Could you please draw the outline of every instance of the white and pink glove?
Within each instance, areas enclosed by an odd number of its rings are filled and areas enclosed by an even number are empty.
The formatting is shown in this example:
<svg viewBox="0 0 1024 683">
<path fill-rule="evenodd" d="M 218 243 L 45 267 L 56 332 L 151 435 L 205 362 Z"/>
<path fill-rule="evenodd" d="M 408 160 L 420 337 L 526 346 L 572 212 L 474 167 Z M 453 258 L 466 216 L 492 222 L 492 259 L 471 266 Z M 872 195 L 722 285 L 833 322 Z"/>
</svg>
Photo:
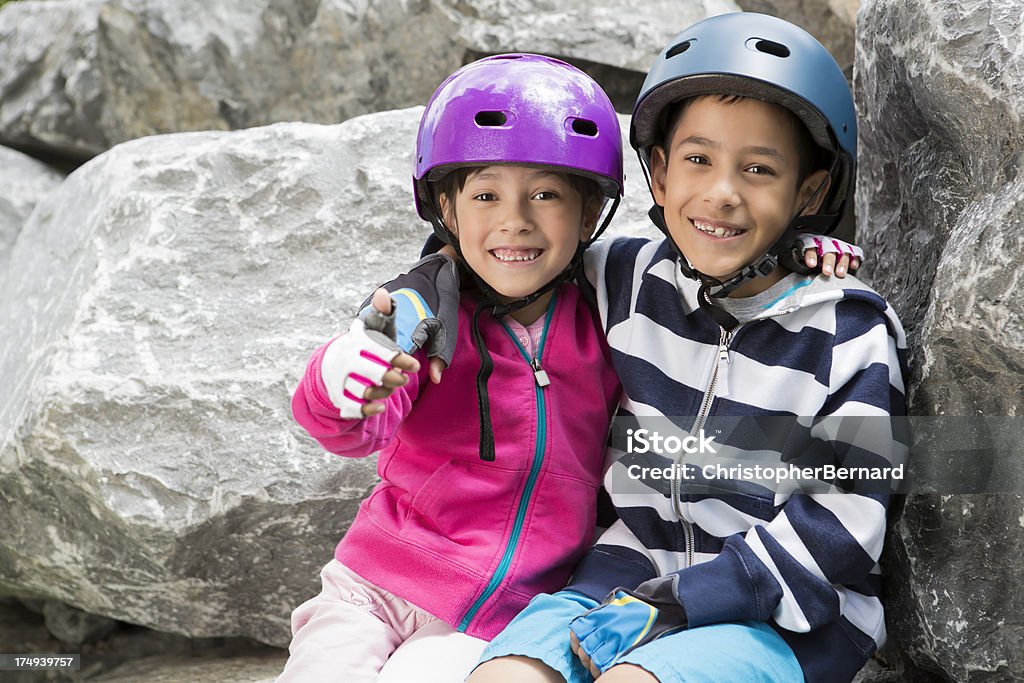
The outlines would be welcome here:
<svg viewBox="0 0 1024 683">
<path fill-rule="evenodd" d="M 803 233 L 796 235 L 804 250 L 811 249 L 815 249 L 819 257 L 829 253 L 835 253 L 841 256 L 844 254 L 849 255 L 851 259 L 856 258 L 862 261 L 864 257 L 864 252 L 860 247 L 835 238 L 820 235 Z"/>
<path fill-rule="evenodd" d="M 333 340 L 324 353 L 321 364 L 321 378 L 333 405 L 339 408 L 340 416 L 345 419 L 363 419 L 363 405 L 371 401 L 364 397 L 368 387 L 382 387 L 384 375 L 393 368 L 392 362 L 402 351 L 394 339 L 394 306 L 390 315 L 382 313 L 371 306 L 353 321 L 348 332 Z"/>
</svg>

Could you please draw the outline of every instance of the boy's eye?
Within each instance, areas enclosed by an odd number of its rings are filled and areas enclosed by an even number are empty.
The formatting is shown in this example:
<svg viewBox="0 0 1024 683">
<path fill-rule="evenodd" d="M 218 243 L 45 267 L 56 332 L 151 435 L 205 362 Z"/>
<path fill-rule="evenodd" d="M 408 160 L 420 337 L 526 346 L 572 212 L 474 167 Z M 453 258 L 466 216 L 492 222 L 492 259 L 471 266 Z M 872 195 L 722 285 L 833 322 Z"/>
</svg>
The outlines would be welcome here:
<svg viewBox="0 0 1024 683">
<path fill-rule="evenodd" d="M 748 171 L 757 175 L 775 175 L 775 172 L 770 168 L 766 166 L 762 165 L 754 165 L 750 167 L 749 166 Z"/>
<path fill-rule="evenodd" d="M 707 165 L 711 163 L 705 156 L 698 154 L 688 155 L 684 159 L 694 164 Z"/>
<path fill-rule="evenodd" d="M 496 194 L 489 192 L 481 192 L 474 195 L 472 199 L 483 201 L 492 201 L 496 200 Z"/>
</svg>

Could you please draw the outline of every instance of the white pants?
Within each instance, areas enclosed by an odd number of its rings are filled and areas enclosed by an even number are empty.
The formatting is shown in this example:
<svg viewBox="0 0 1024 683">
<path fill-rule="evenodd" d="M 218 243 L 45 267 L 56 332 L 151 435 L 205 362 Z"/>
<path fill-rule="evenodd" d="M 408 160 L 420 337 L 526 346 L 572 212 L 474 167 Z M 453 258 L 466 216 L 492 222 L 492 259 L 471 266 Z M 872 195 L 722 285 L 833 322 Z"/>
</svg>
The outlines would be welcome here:
<svg viewBox="0 0 1024 683">
<path fill-rule="evenodd" d="M 320 594 L 299 606 L 292 614 L 292 641 L 289 647 L 290 657 L 276 683 L 376 682 L 381 683 L 461 683 L 471 672 L 487 642 L 460 632 L 401 598 L 366 581 L 336 560 L 332 560 L 321 570 L 322 590 Z"/>
</svg>

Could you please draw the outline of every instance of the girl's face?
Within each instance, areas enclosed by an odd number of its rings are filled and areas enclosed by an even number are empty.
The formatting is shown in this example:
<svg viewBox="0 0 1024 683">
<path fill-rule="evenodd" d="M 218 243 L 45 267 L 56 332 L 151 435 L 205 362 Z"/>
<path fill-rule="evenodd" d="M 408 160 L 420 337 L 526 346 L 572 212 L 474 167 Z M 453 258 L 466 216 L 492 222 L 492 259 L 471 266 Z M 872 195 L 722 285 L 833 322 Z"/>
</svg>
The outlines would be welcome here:
<svg viewBox="0 0 1024 683">
<path fill-rule="evenodd" d="M 588 239 L 597 218 L 585 219 L 583 203 L 580 195 L 564 174 L 542 168 L 513 165 L 493 165 L 471 171 L 453 205 L 444 194 L 440 198 L 441 209 L 450 228 L 457 236 L 466 263 L 506 301 L 512 301 L 532 294 L 560 274 L 569 264 L 581 240 Z M 535 320 L 545 310 L 550 297 L 550 293 L 522 311 L 527 315 L 513 315 L 518 319 L 531 317 Z"/>
</svg>

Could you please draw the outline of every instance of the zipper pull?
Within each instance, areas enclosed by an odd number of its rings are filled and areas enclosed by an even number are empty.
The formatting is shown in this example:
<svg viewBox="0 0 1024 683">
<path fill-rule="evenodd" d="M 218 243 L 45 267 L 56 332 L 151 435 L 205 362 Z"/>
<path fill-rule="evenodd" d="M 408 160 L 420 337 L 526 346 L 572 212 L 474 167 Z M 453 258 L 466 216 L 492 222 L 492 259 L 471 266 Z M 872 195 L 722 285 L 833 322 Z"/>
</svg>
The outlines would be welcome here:
<svg viewBox="0 0 1024 683">
<path fill-rule="evenodd" d="M 538 359 L 534 358 L 531 362 L 531 367 L 533 368 L 535 380 L 538 386 L 542 388 L 547 386 L 550 384 L 550 380 L 547 374 L 541 367 Z"/>
<path fill-rule="evenodd" d="M 730 362 L 728 345 L 731 334 L 723 329 L 720 339 L 717 374 L 718 374 L 716 395 L 724 397 L 729 396 L 729 368 Z"/>
</svg>

